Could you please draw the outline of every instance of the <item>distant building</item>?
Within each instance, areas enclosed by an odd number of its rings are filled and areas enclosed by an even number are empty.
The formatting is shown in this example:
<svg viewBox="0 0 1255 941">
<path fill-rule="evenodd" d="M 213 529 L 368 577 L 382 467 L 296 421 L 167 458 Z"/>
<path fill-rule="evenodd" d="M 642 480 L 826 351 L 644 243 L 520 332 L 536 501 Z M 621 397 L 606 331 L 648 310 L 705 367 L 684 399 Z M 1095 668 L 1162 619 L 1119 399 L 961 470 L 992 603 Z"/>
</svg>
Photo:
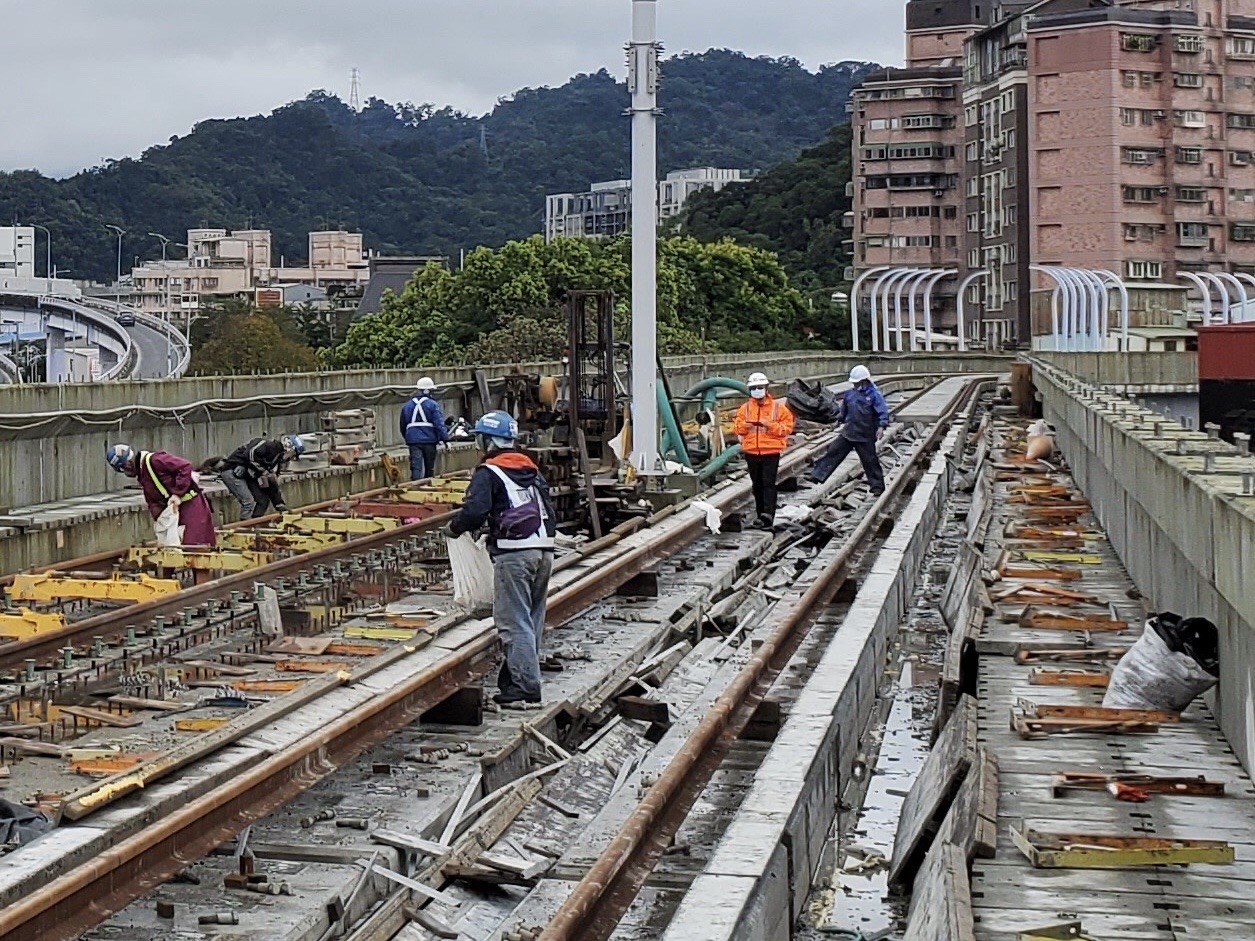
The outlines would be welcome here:
<svg viewBox="0 0 1255 941">
<path fill-rule="evenodd" d="M 374 256 L 369 261 L 369 277 L 355 314 L 360 317 L 380 311 L 384 292 L 389 290 L 399 295 L 416 273 L 431 262 L 448 268 L 448 259 L 443 256 Z"/>
<path fill-rule="evenodd" d="M 33 227 L 17 226 L 0 227 L 0 278 L 5 277 L 35 278 L 35 231 Z"/>
<path fill-rule="evenodd" d="M 545 228 L 546 242 L 561 237 L 613 237 L 628 231 L 631 219 L 631 180 L 614 180 L 591 184 L 588 192 L 547 195 Z M 729 183 L 740 182 L 748 178 L 741 170 L 704 167 L 671 171 L 657 186 L 658 222 L 677 215 L 693 193 L 703 189 L 719 190 Z"/>
<path fill-rule="evenodd" d="M 149 262 L 132 270 L 132 303 L 141 311 L 167 319 L 191 319 L 207 301 L 235 297 L 249 298 L 257 302 L 274 303 L 277 296 L 283 296 L 282 303 L 303 302 L 287 300 L 286 289 L 305 284 L 317 290 L 323 302 L 329 292 L 363 285 L 369 280 L 369 259 L 364 251 L 362 234 L 342 231 L 322 231 L 308 233 L 308 264 L 289 268 L 281 257 L 279 266 L 273 266 L 271 234 L 269 230 L 229 231 L 225 229 L 200 228 L 188 230 L 188 259 Z M 293 292 L 291 298 L 303 297 L 302 292 Z"/>
</svg>

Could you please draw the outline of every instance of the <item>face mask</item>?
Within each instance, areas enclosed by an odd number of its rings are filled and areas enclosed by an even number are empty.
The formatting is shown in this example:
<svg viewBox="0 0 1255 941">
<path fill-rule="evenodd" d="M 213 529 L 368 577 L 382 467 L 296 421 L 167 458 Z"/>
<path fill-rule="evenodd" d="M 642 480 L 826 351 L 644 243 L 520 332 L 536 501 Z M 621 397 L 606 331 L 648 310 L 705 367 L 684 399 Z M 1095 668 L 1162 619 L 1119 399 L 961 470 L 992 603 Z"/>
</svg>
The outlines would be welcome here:
<svg viewBox="0 0 1255 941">
<path fill-rule="evenodd" d="M 751 397 L 757 400 L 765 399 L 766 389 L 762 388 L 755 388 L 750 390 Z"/>
</svg>

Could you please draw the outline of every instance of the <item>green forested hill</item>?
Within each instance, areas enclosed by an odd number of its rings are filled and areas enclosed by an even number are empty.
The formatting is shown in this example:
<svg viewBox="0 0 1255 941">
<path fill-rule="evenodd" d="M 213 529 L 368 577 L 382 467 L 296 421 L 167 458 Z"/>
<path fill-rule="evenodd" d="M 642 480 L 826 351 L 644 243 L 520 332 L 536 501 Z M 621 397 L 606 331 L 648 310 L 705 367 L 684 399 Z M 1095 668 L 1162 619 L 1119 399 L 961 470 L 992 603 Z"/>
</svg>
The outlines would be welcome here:
<svg viewBox="0 0 1255 941">
<path fill-rule="evenodd" d="M 590 181 L 629 176 L 629 137 L 625 85 L 605 71 L 573 78 L 559 88 L 522 89 L 481 118 L 427 105 L 391 105 L 373 98 L 360 113 L 321 91 L 262 116 L 201 122 L 187 135 L 146 151 L 140 158 L 114 161 L 58 181 L 28 170 L 0 174 L 0 217 L 47 225 L 52 231 L 55 263 L 77 277 L 112 278 L 117 240 L 104 226 L 111 223 L 128 230 L 123 261 L 160 255 L 149 231 L 180 237 L 189 226 L 264 227 L 273 230 L 276 255 L 304 258 L 308 230 L 338 226 L 363 231 L 368 246 L 383 252 L 452 253 L 482 244 L 495 245 L 539 231 L 545 192 L 582 190 Z M 763 170 L 795 157 L 800 150 L 823 139 L 832 125 L 844 122 L 849 90 L 875 65 L 845 62 L 810 73 L 794 60 L 753 58 L 723 49 L 672 58 L 664 62 L 659 150 L 659 171 L 700 164 Z"/>
</svg>

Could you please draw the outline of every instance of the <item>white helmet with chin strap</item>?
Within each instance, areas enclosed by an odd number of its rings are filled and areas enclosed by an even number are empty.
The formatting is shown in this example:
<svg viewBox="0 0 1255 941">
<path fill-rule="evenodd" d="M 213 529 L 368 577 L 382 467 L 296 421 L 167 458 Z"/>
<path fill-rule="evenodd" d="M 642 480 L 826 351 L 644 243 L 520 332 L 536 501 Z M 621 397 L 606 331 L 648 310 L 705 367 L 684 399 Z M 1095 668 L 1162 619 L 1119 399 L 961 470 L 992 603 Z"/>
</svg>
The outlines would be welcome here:
<svg viewBox="0 0 1255 941">
<path fill-rule="evenodd" d="M 761 372 L 755 372 L 750 375 L 748 379 L 747 384 L 751 397 L 757 399 L 761 399 L 766 396 L 766 392 L 769 382 L 765 374 Z"/>
<path fill-rule="evenodd" d="M 861 364 L 853 367 L 849 375 L 849 381 L 856 384 L 863 381 L 870 381 L 871 377 L 870 372 L 866 366 Z"/>
</svg>

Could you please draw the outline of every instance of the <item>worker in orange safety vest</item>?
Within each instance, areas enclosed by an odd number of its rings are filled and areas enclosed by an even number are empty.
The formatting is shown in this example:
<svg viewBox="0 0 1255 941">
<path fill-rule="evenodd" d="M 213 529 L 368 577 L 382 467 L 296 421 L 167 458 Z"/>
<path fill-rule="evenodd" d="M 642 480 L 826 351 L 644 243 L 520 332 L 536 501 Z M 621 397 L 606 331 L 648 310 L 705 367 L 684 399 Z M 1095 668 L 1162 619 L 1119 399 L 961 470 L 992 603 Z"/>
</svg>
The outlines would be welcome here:
<svg viewBox="0 0 1255 941">
<path fill-rule="evenodd" d="M 747 380 L 751 398 L 739 408 L 734 421 L 734 432 L 738 437 L 748 467 L 755 501 L 756 521 L 759 528 L 768 529 L 773 527 L 777 503 L 777 477 L 780 459 L 794 426 L 794 417 L 786 403 L 771 396 L 768 390 L 769 380 L 762 372 L 755 372 Z"/>
</svg>

